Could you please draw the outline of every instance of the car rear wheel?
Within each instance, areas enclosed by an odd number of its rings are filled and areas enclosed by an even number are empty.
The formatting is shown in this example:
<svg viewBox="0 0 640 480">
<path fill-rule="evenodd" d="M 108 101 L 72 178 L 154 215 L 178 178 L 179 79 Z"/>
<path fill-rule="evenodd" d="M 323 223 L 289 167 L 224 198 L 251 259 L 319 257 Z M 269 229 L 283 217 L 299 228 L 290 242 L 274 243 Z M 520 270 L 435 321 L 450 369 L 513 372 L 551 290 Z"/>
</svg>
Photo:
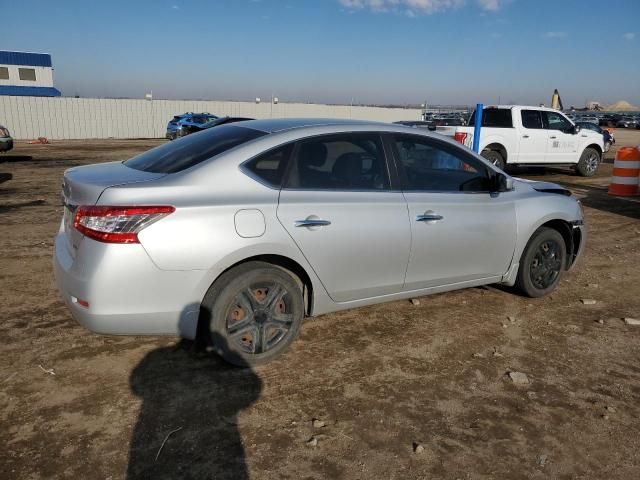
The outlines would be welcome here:
<svg viewBox="0 0 640 480">
<path fill-rule="evenodd" d="M 593 148 L 586 148 L 583 152 L 576 167 L 576 170 L 581 176 L 588 177 L 595 175 L 601 160 L 599 152 Z"/>
<path fill-rule="evenodd" d="M 566 246 L 562 235 L 556 230 L 541 226 L 534 234 L 529 241 L 521 258 L 516 285 L 525 295 L 536 298 L 546 295 L 555 289 L 560 280 L 561 274 L 566 261 Z"/>
<path fill-rule="evenodd" d="M 304 316 L 304 305 L 302 289 L 299 283 L 288 271 L 264 262 L 248 262 L 224 273 L 214 284 L 207 293 L 202 303 L 203 313 L 207 315 L 208 333 L 213 349 L 228 362 L 240 366 L 250 366 L 269 361 L 282 354 L 297 335 Z"/>
<path fill-rule="evenodd" d="M 506 162 L 500 153 L 496 151 L 492 150 L 484 150 L 481 154 L 482 158 L 483 157 L 495 166 L 501 170 L 504 170 L 506 166 Z"/>
</svg>

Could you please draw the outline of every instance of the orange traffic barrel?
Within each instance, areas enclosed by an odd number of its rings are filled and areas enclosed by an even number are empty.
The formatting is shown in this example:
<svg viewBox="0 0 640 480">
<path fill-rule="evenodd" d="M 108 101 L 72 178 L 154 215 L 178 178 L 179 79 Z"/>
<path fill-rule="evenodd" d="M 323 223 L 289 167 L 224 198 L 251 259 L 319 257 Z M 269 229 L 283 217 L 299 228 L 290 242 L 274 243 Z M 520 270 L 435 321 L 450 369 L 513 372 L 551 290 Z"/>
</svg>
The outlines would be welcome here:
<svg viewBox="0 0 640 480">
<path fill-rule="evenodd" d="M 608 191 L 609 195 L 620 196 L 632 196 L 640 194 L 640 147 L 621 147 L 618 151 L 615 159 L 611 182 Z"/>
</svg>

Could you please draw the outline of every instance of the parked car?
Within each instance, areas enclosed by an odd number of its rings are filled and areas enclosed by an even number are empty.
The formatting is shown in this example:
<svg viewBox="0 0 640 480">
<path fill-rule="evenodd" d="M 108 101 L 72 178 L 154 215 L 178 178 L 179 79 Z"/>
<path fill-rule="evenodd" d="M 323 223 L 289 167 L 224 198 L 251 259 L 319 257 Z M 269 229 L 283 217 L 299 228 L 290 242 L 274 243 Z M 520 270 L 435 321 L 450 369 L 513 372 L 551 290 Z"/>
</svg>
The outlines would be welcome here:
<svg viewBox="0 0 640 480">
<path fill-rule="evenodd" d="M 574 123 L 580 122 L 583 123 L 590 123 L 595 125 L 599 125 L 599 118 L 593 115 L 582 115 L 584 116 L 577 117 Z"/>
<path fill-rule="evenodd" d="M 185 135 L 187 130 L 191 127 L 203 125 L 219 117 L 208 113 L 195 113 L 189 112 L 184 114 L 174 116 L 172 120 L 169 121 L 167 125 L 166 138 L 172 140 Z"/>
<path fill-rule="evenodd" d="M 581 176 L 593 176 L 596 172 L 604 150 L 603 136 L 589 130 L 581 130 L 559 111 L 543 107 L 521 106 L 499 106 L 484 108 L 480 144 L 480 154 L 499 168 L 504 169 L 507 165 L 534 166 L 572 166 Z M 469 126 L 457 127 L 438 127 L 438 132 L 451 137 L 468 147 L 472 148 L 475 119 L 475 111 L 469 121 Z"/>
<path fill-rule="evenodd" d="M 462 117 L 456 116 L 439 116 L 433 118 L 432 122 L 433 126 L 437 127 L 444 126 L 461 126 L 466 123 Z"/>
<path fill-rule="evenodd" d="M 9 130 L 5 126 L 0 125 L 0 152 L 7 152 L 13 149 L 13 139 L 10 134 Z"/>
<path fill-rule="evenodd" d="M 633 117 L 627 116 L 620 118 L 617 122 L 615 126 L 618 128 L 636 128 L 638 125 L 638 120 Z"/>
<path fill-rule="evenodd" d="M 605 129 L 601 128 L 601 127 L 590 122 L 577 122 L 575 126 L 580 126 L 584 130 L 591 130 L 603 135 L 604 146 L 603 147 L 604 152 L 608 152 L 613 144 L 615 144 L 615 139 L 612 133 Z"/>
<path fill-rule="evenodd" d="M 214 127 L 226 124 L 239 122 L 244 121 L 253 120 L 252 118 L 238 117 L 232 117 L 226 116 L 224 117 L 218 117 L 207 122 L 203 124 L 186 124 L 182 126 L 181 132 L 180 136 L 184 136 Z"/>
<path fill-rule="evenodd" d="M 58 289 L 75 318 L 88 329 L 104 334 L 201 336 L 229 362 L 243 366 L 268 361 L 284 351 L 297 334 L 304 317 L 467 287 L 496 283 L 518 287 L 526 296 L 541 297 L 553 291 L 584 249 L 585 233 L 581 206 L 563 186 L 511 178 L 482 157 L 455 142 L 428 131 L 398 125 L 347 120 L 271 119 L 224 125 L 155 148 L 129 160 L 71 168 L 63 174 L 64 217 L 55 241 L 55 272 Z"/>
<path fill-rule="evenodd" d="M 611 127 L 615 127 L 617 123 L 622 117 L 620 114 L 605 114 L 600 118 L 599 123 L 600 126 Z"/>
<path fill-rule="evenodd" d="M 404 126 L 416 128 L 427 129 L 431 129 L 433 126 L 433 121 L 396 121 L 398 122 L 394 122 L 394 124 L 402 125 Z"/>
</svg>

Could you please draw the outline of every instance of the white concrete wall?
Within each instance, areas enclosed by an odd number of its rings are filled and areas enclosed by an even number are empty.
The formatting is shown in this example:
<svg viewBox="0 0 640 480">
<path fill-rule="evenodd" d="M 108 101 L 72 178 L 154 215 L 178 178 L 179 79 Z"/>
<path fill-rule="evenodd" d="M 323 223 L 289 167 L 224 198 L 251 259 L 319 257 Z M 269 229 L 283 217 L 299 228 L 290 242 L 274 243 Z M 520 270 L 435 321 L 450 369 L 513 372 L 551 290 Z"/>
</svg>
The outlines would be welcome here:
<svg viewBox="0 0 640 480">
<path fill-rule="evenodd" d="M 31 87 L 53 87 L 53 69 L 49 67 L 14 65 L 0 64 L 0 67 L 8 67 L 9 79 L 0 79 L 0 85 L 22 86 Z M 19 73 L 20 68 L 32 69 L 35 70 L 36 80 L 34 81 L 20 80 Z"/>
<path fill-rule="evenodd" d="M 164 138 L 167 123 L 174 115 L 186 112 L 208 112 L 221 116 L 227 115 L 255 118 L 288 117 L 348 118 L 389 122 L 404 120 L 420 120 L 421 110 L 415 109 L 340 106 L 312 104 L 281 103 L 271 106 L 269 102 L 258 104 L 251 102 L 147 100 L 44 97 L 0 96 L 0 123 L 8 128 L 15 139 L 30 139 L 42 136 L 52 139 L 129 138 Z"/>
</svg>

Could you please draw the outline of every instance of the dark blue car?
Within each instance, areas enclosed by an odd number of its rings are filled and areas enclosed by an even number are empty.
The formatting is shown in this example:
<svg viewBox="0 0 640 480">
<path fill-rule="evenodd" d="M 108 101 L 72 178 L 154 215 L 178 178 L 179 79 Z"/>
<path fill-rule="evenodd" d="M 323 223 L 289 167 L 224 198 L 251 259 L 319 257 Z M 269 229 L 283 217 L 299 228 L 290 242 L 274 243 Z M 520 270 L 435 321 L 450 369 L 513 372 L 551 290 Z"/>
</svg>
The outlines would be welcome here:
<svg viewBox="0 0 640 480">
<path fill-rule="evenodd" d="M 580 127 L 584 129 L 588 129 L 602 134 L 604 143 L 604 152 L 608 152 L 612 145 L 615 144 L 615 139 L 612 134 L 608 130 L 601 127 L 590 122 L 576 122 L 575 124 Z"/>
<path fill-rule="evenodd" d="M 174 116 L 172 120 L 167 124 L 166 138 L 170 140 L 186 135 L 188 133 L 189 127 L 199 127 L 218 118 L 217 116 L 209 113 L 198 113 L 188 112 L 184 114 Z"/>
</svg>

